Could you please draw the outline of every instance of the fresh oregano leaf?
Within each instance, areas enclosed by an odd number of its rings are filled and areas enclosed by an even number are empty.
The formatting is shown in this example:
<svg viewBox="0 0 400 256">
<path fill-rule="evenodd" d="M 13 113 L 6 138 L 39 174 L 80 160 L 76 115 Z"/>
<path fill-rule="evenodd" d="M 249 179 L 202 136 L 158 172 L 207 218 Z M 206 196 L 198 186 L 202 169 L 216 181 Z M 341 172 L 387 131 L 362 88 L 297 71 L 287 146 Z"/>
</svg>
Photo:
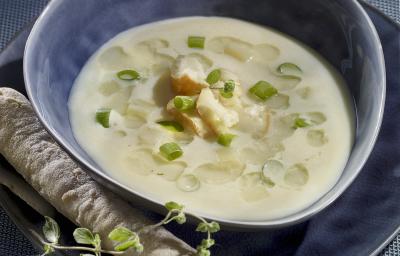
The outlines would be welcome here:
<svg viewBox="0 0 400 256">
<path fill-rule="evenodd" d="M 202 247 L 207 249 L 211 247 L 215 244 L 215 240 L 213 239 L 204 239 L 201 241 L 201 245 Z"/>
<path fill-rule="evenodd" d="M 95 245 L 95 238 L 93 234 L 89 229 L 83 228 L 78 228 L 73 232 L 73 236 L 76 242 L 80 244 L 88 244 Z"/>
<path fill-rule="evenodd" d="M 197 227 L 196 230 L 196 231 L 201 232 L 208 232 L 208 223 L 200 222 Z"/>
<path fill-rule="evenodd" d="M 100 249 L 101 247 L 101 239 L 99 234 L 95 234 L 93 246 L 96 248 Z"/>
<path fill-rule="evenodd" d="M 136 236 L 136 234 L 132 231 L 124 227 L 120 227 L 116 228 L 109 233 L 108 238 L 111 240 L 120 242 L 124 242 L 131 238 Z"/>
<path fill-rule="evenodd" d="M 55 220 L 47 216 L 45 216 L 45 223 L 42 229 L 43 233 L 45 237 L 50 243 L 57 244 L 60 237 L 60 231 L 59 226 Z"/>
<path fill-rule="evenodd" d="M 132 247 L 136 247 L 137 246 L 139 242 L 139 241 L 135 239 L 133 240 L 129 240 L 121 243 L 114 247 L 116 248 L 113 248 L 117 251 L 124 251 Z"/>
<path fill-rule="evenodd" d="M 196 255 L 199 256 L 210 256 L 211 254 L 210 250 L 207 249 L 200 246 L 197 247 L 197 251 Z"/>
<path fill-rule="evenodd" d="M 44 255 L 50 254 L 54 252 L 54 248 L 53 248 L 49 245 L 45 244 L 43 248 L 44 252 L 43 256 Z"/>
<path fill-rule="evenodd" d="M 181 205 L 175 202 L 171 201 L 169 203 L 168 201 L 165 205 L 165 208 L 170 211 L 173 210 L 181 210 L 183 209 L 183 205 Z"/>
<path fill-rule="evenodd" d="M 218 232 L 220 229 L 220 227 L 218 223 L 213 221 L 210 223 L 209 223 L 208 227 L 208 231 L 212 233 Z"/>
<path fill-rule="evenodd" d="M 184 213 L 182 212 L 181 212 L 173 218 L 178 224 L 182 224 L 186 222 L 186 217 Z"/>
</svg>

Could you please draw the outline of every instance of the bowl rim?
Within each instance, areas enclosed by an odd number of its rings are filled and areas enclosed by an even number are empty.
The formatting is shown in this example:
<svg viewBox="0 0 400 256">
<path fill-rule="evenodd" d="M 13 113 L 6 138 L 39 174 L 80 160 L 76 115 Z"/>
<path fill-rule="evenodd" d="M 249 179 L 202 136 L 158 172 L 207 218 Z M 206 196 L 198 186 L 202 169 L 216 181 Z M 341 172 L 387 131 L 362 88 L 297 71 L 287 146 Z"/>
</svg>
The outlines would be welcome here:
<svg viewBox="0 0 400 256">
<path fill-rule="evenodd" d="M 365 152 L 358 162 L 354 172 L 343 182 L 341 186 L 334 191 L 338 183 L 338 181 L 325 193 L 316 201 L 305 208 L 286 216 L 269 220 L 248 221 L 242 220 L 232 220 L 210 215 L 195 211 L 187 211 L 210 220 L 214 220 L 225 226 L 235 228 L 246 230 L 252 230 L 280 228 L 296 224 L 305 221 L 325 209 L 341 196 L 346 189 L 351 185 L 362 169 L 370 155 L 378 137 L 383 118 L 386 94 L 386 71 L 383 50 L 379 36 L 373 23 L 361 4 L 356 0 L 350 0 L 356 10 L 361 14 L 372 34 L 373 44 L 378 54 L 379 70 L 382 74 L 381 80 L 377 83 L 382 86 L 382 92 L 379 96 L 379 110 L 377 116 L 378 120 L 372 128 L 373 132 L 368 143 L 365 147 Z M 35 22 L 26 42 L 23 59 L 23 72 L 25 87 L 28 97 L 38 118 L 45 129 L 51 136 L 71 158 L 77 162 L 92 178 L 121 196 L 125 199 L 128 197 L 120 195 L 127 192 L 130 198 L 137 197 L 143 200 L 151 203 L 154 207 L 147 208 L 165 211 L 161 201 L 146 195 L 131 188 L 121 183 L 92 165 L 88 162 L 65 143 L 63 137 L 58 134 L 39 112 L 39 102 L 37 102 L 32 91 L 29 69 L 30 57 L 35 47 L 33 42 L 46 18 L 63 2 L 61 1 L 50 1 L 38 18 Z"/>
</svg>

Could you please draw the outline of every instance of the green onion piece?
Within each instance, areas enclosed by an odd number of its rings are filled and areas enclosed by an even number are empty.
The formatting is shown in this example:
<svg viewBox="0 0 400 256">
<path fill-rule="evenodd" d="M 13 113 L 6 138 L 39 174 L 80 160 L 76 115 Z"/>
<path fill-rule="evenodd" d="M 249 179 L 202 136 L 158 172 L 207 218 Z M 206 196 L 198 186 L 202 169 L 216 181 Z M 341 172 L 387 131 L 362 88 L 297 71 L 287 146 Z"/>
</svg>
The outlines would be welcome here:
<svg viewBox="0 0 400 256">
<path fill-rule="evenodd" d="M 174 104 L 175 108 L 176 108 L 181 111 L 188 111 L 194 109 L 195 105 L 195 102 L 191 97 L 187 96 L 175 96 L 174 100 Z"/>
<path fill-rule="evenodd" d="M 232 141 L 236 136 L 237 135 L 231 134 L 222 134 L 220 135 L 219 135 L 217 140 L 218 144 L 223 145 L 221 146 L 229 147 Z"/>
<path fill-rule="evenodd" d="M 109 118 L 111 110 L 112 109 L 106 108 L 101 108 L 96 111 L 96 122 L 100 124 L 105 128 L 109 128 L 110 126 L 109 122 Z"/>
<path fill-rule="evenodd" d="M 282 74 L 285 74 L 295 72 L 302 73 L 302 71 L 300 67 L 299 67 L 295 64 L 286 62 L 282 64 L 277 67 L 277 71 Z"/>
<path fill-rule="evenodd" d="M 220 69 L 216 69 L 212 71 L 211 71 L 208 75 L 206 79 L 206 82 L 211 85 L 215 84 L 216 83 L 220 80 L 221 74 L 221 73 Z"/>
<path fill-rule="evenodd" d="M 133 70 L 122 70 L 117 73 L 117 77 L 122 80 L 129 81 L 136 80 L 141 78 L 139 73 L 137 71 Z"/>
<path fill-rule="evenodd" d="M 231 98 L 233 97 L 233 93 L 231 92 L 225 92 L 225 91 L 224 89 L 220 89 L 220 95 L 225 98 Z"/>
<path fill-rule="evenodd" d="M 161 154 L 168 160 L 171 161 L 176 159 L 182 156 L 183 154 L 183 152 L 179 145 L 173 142 L 169 142 L 171 143 L 166 143 L 161 146 L 160 147 L 159 149 Z"/>
<path fill-rule="evenodd" d="M 296 118 L 294 122 L 294 128 L 302 128 L 310 126 L 310 124 L 303 118 Z"/>
<path fill-rule="evenodd" d="M 188 39 L 187 43 L 189 48 L 198 48 L 202 49 L 204 48 L 205 38 L 206 37 L 196 36 L 189 36 Z"/>
<path fill-rule="evenodd" d="M 235 82 L 232 80 L 227 80 L 224 84 L 224 91 L 227 92 L 233 92 L 235 88 Z"/>
<path fill-rule="evenodd" d="M 257 97 L 262 100 L 265 101 L 272 96 L 278 93 L 277 89 L 272 86 L 272 85 L 265 81 L 259 81 L 249 89 L 249 92 Z"/>
<path fill-rule="evenodd" d="M 173 121 L 160 121 L 156 123 L 158 123 L 166 129 L 173 132 L 182 132 L 184 129 L 182 125 L 177 122 Z"/>
</svg>

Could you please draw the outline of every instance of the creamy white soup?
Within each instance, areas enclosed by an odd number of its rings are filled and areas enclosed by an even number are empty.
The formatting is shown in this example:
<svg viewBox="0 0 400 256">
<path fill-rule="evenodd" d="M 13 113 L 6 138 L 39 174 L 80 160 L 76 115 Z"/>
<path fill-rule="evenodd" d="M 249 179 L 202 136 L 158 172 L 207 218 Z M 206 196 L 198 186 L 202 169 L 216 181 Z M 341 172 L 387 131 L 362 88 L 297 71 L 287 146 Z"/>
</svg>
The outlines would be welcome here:
<svg viewBox="0 0 400 256">
<path fill-rule="evenodd" d="M 232 220 L 265 220 L 286 216 L 307 207 L 331 189 L 340 176 L 346 163 L 353 141 L 354 119 L 351 102 L 344 81 L 331 66 L 313 51 L 295 40 L 271 29 L 235 19 L 214 17 L 187 17 L 157 22 L 136 27 L 117 35 L 104 45 L 88 60 L 76 80 L 69 99 L 70 120 L 77 141 L 108 175 L 143 195 L 164 202 L 172 200 L 184 204 L 189 211 Z"/>
</svg>

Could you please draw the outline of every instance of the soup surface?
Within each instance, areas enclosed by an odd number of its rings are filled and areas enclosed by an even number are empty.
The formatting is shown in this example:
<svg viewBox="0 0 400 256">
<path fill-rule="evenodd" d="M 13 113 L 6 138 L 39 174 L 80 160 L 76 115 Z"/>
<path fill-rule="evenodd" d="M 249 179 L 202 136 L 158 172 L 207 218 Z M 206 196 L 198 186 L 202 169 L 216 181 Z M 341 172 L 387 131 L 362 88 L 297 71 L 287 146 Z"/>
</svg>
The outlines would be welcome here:
<svg viewBox="0 0 400 256">
<path fill-rule="evenodd" d="M 350 99 L 343 80 L 333 68 L 314 52 L 295 40 L 270 29 L 235 19 L 212 17 L 188 17 L 162 21 L 133 28 L 114 37 L 97 51 L 88 61 L 75 81 L 69 100 L 70 118 L 75 137 L 82 147 L 109 175 L 143 195 L 164 202 L 172 200 L 184 204 L 189 211 L 234 220 L 265 220 L 289 215 L 313 203 L 331 188 L 339 178 L 346 163 L 353 141 L 354 119 Z"/>
</svg>

